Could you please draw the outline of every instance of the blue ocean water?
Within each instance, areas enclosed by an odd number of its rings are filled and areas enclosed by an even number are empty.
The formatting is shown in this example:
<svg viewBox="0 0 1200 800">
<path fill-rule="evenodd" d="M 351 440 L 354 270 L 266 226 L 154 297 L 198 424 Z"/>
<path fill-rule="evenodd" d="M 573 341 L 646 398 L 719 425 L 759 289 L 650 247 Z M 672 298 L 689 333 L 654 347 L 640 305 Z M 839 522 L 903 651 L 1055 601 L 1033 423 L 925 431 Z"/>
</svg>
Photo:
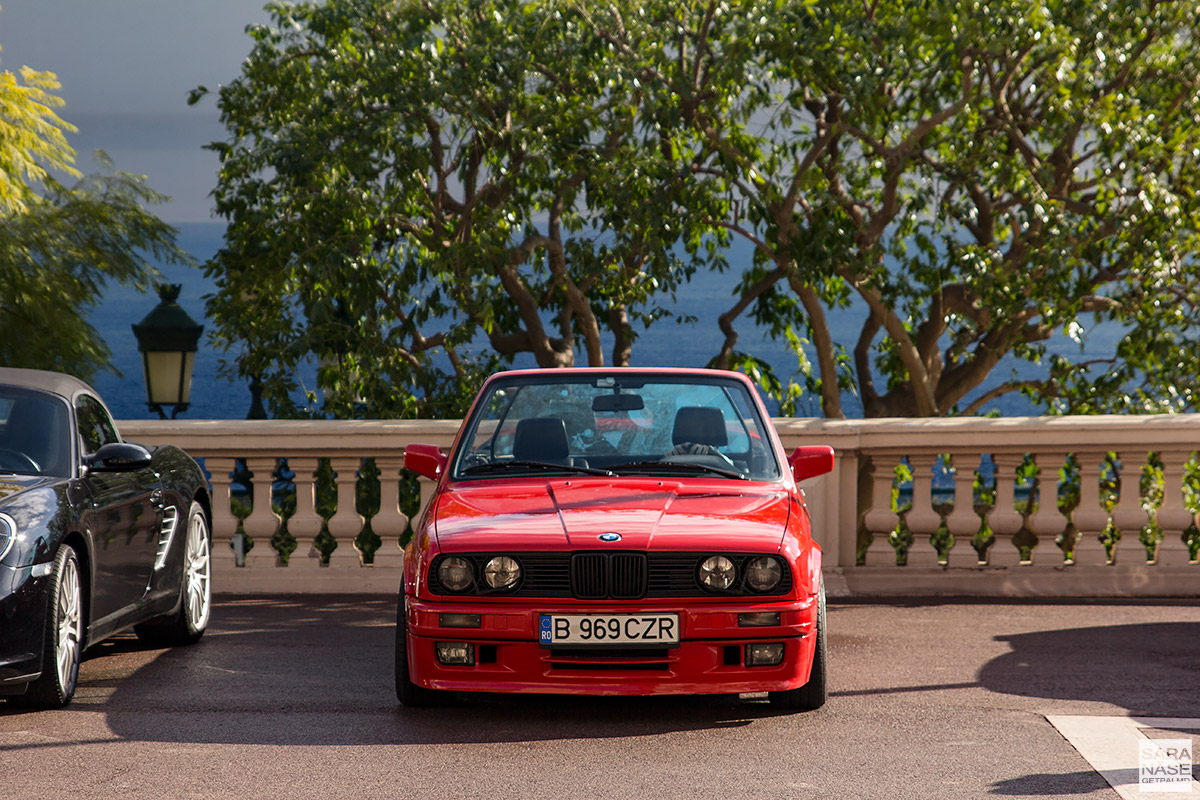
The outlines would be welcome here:
<svg viewBox="0 0 1200 800">
<path fill-rule="evenodd" d="M 719 350 L 723 339 L 715 320 L 734 303 L 732 290 L 737 281 L 738 265 L 731 254 L 734 269 L 724 274 L 708 273 L 698 275 L 677 294 L 677 311 L 696 318 L 696 322 L 682 325 L 673 320 L 662 320 L 639 334 L 632 353 L 635 366 L 703 367 Z M 93 383 L 117 419 L 156 419 L 146 404 L 140 357 L 131 328 L 157 304 L 157 297 L 111 284 L 90 319 L 113 352 L 113 363 L 122 375 L 100 374 Z M 196 357 L 191 404 L 181 419 L 245 419 L 252 399 L 246 384 L 232 382 L 218 375 L 221 354 L 208 339 L 207 327 Z M 798 361 L 784 342 L 771 340 L 745 313 L 736 323 L 740 336 L 737 347 L 767 361 L 782 380 L 795 375 Z M 200 269 L 159 264 L 167 282 L 182 285 L 179 303 L 195 321 L 207 325 L 204 313 L 205 297 L 215 289 Z M 218 222 L 179 225 L 179 245 L 202 263 L 220 248 L 224 224 Z M 851 349 L 864 318 L 861 305 L 830 313 L 829 320 L 834 337 Z M 1082 354 L 1111 353 L 1121 330 L 1103 326 L 1090 331 Z M 1023 398 L 1012 394 L 1001 399 L 995 406 L 1004 415 L 1037 413 Z M 1082 355 L 1080 345 L 1063 336 L 1048 343 L 1051 350 L 1075 357 Z M 993 373 L 993 377 L 1028 371 L 1019 361 L 1006 358 Z M 862 416 L 858 399 L 847 394 L 843 399 L 847 416 Z M 315 370 L 311 368 L 297 376 L 301 384 L 313 389 Z M 821 414 L 815 397 L 802 405 L 802 412 L 813 415 Z M 531 356 L 517 357 L 514 367 L 535 367 Z"/>
</svg>

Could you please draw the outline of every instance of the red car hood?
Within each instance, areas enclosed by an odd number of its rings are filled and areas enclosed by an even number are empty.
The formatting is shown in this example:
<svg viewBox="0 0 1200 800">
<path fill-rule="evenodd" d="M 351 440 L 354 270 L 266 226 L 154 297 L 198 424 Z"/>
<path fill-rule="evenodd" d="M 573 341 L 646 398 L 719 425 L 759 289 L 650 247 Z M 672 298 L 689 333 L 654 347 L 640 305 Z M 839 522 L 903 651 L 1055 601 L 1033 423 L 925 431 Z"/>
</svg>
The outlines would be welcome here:
<svg viewBox="0 0 1200 800">
<path fill-rule="evenodd" d="M 482 482 L 456 485 L 441 496 L 436 510 L 435 533 L 440 550 L 446 552 L 590 549 L 594 548 L 679 550 L 715 548 L 764 552 L 778 549 L 786 526 L 790 506 L 787 492 L 777 486 L 740 484 L 732 481 L 685 482 L 638 479 L 598 481 L 576 480 Z M 607 544 L 597 538 L 604 533 L 620 533 L 621 541 Z"/>
</svg>

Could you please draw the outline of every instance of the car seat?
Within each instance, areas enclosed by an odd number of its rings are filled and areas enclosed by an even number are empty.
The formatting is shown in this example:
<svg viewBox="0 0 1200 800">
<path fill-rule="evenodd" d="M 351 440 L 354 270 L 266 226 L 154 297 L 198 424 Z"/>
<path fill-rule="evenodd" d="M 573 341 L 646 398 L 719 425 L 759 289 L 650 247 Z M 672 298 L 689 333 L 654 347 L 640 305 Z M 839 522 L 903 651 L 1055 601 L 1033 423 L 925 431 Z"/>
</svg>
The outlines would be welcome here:
<svg viewBox="0 0 1200 800">
<path fill-rule="evenodd" d="M 688 443 L 718 448 L 728 444 L 728 437 L 724 415 L 721 410 L 717 408 L 692 406 L 679 408 L 675 417 L 672 435 L 672 444 L 677 445 Z"/>
<path fill-rule="evenodd" d="M 564 421 L 557 417 L 536 417 L 519 420 L 514 434 L 513 449 L 513 459 L 519 461 L 531 461 L 567 465 L 572 463 L 569 454 L 569 445 Z"/>
</svg>

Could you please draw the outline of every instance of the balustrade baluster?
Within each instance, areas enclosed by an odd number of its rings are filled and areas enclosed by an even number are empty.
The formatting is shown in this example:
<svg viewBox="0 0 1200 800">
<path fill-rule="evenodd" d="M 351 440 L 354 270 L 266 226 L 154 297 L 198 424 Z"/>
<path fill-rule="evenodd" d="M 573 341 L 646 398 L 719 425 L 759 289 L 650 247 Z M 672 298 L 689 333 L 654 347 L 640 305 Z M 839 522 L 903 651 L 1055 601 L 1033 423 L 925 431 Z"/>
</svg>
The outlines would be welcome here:
<svg viewBox="0 0 1200 800">
<path fill-rule="evenodd" d="M 272 508 L 272 492 L 274 480 L 274 473 L 278 464 L 278 459 L 269 457 L 253 457 L 246 459 L 247 468 L 251 474 L 251 482 L 253 489 L 253 506 L 251 514 L 243 521 L 243 529 L 254 540 L 252 549 L 246 553 L 245 566 L 249 568 L 274 567 L 278 562 L 278 554 L 271 542 L 282 521 Z"/>
<path fill-rule="evenodd" d="M 1121 465 L 1119 499 L 1112 512 L 1112 520 L 1120 532 L 1120 538 L 1113 547 L 1112 564 L 1144 564 L 1148 561 L 1145 547 L 1140 540 L 1141 529 L 1150 521 L 1147 511 L 1143 508 L 1140 485 L 1142 472 L 1147 460 L 1145 453 L 1121 453 L 1120 457 Z"/>
<path fill-rule="evenodd" d="M 1068 521 L 1058 507 L 1059 487 L 1059 472 L 1066 462 L 1068 454 L 1060 451 L 1038 452 L 1034 457 L 1039 469 L 1038 476 L 1038 499 L 1036 511 L 1030 515 L 1026 524 L 1038 539 L 1034 552 L 1041 548 L 1040 561 L 1049 564 L 1058 564 L 1063 561 L 1062 550 L 1058 548 L 1056 540 L 1065 531 Z M 1031 552 L 1031 561 L 1036 557 Z"/>
<path fill-rule="evenodd" d="M 976 478 L 976 467 L 980 461 L 979 454 L 955 454 L 953 458 L 955 469 L 954 483 L 955 487 L 955 498 L 953 510 L 945 518 L 946 525 L 954 537 L 954 547 L 948 552 L 947 565 L 958 567 L 976 566 L 979 562 L 979 557 L 971 543 L 981 526 L 981 519 L 974 506 L 974 485 Z"/>
<path fill-rule="evenodd" d="M 993 455 L 993 461 L 995 465 L 996 495 L 995 505 L 988 516 L 988 524 L 995 536 L 988 550 L 988 566 L 1005 567 L 1019 565 L 1021 554 L 1013 542 L 1013 536 L 1022 528 L 1022 514 L 1015 509 L 1015 498 L 1016 470 L 1025 462 L 1022 454 L 1002 453 Z"/>
<path fill-rule="evenodd" d="M 342 458 L 331 458 L 332 468 L 336 474 L 335 479 L 337 490 L 337 509 L 334 515 L 328 522 L 328 530 L 337 543 L 337 547 L 330 556 L 329 562 L 330 566 L 361 566 L 361 556 L 355 545 L 355 539 L 363 528 L 364 518 L 356 511 L 356 495 L 357 471 L 362 463 L 360 458 Z"/>
<path fill-rule="evenodd" d="M 896 553 L 890 543 L 890 536 L 898 524 L 898 515 L 892 508 L 891 496 L 895 478 L 893 457 L 877 456 L 871 458 L 867 470 L 871 476 L 872 484 L 871 507 L 863 518 L 863 524 L 874 539 L 866 550 L 864 564 L 875 566 L 896 566 Z M 423 493 L 426 481 L 422 480 Z"/>
<path fill-rule="evenodd" d="M 1199 415 L 1165 415 L 1154 418 L 1091 418 L 1023 420 L 860 421 L 856 424 L 785 421 L 780 431 L 786 446 L 829 440 L 842 458 L 859 459 L 864 464 L 810 489 L 810 503 L 821 520 L 816 537 L 842 536 L 842 567 L 852 591 L 896 591 L 895 554 L 889 538 L 899 523 L 892 505 L 894 468 L 903 453 L 954 453 L 953 504 L 944 521 L 955 541 L 946 564 L 966 569 L 979 563 L 971 542 L 979 531 L 982 513 L 996 536 L 985 559 L 993 568 L 1017 565 L 1019 554 L 1012 537 L 1021 531 L 1022 515 L 1015 507 L 1015 473 L 1023 458 L 1018 452 L 997 455 L 995 505 L 976 512 L 975 482 L 980 452 L 1035 448 L 1040 471 L 1039 504 L 1025 523 L 1040 540 L 1039 566 L 1059 554 L 1050 544 L 1063 529 L 1062 513 L 1057 510 L 1057 471 L 1071 450 L 1079 466 L 1079 504 L 1069 512 L 1076 534 L 1072 560 L 1085 571 L 1064 570 L 1064 591 L 1075 591 L 1088 570 L 1110 562 L 1099 538 L 1110 522 L 1124 534 L 1115 551 L 1123 568 L 1084 588 L 1125 593 L 1186 594 L 1191 572 L 1200 572 L 1180 535 L 1196 521 L 1186 489 Z M 335 460 L 337 511 L 329 524 L 337 546 L 332 563 L 358 567 L 362 560 L 354 543 L 364 523 L 355 508 L 355 485 L 363 457 L 373 455 L 380 470 L 380 510 L 370 523 L 382 541 L 373 565 L 397 574 L 404 558 L 399 543 L 408 522 L 399 506 L 409 489 L 400 480 L 403 446 L 410 441 L 450 442 L 456 421 L 230 423 L 227 430 L 207 424 L 132 420 L 119 426 L 130 439 L 150 443 L 173 442 L 203 461 L 210 474 L 214 565 L 217 591 L 273 590 L 294 584 L 296 591 L 373 585 L 371 575 L 347 569 L 313 581 L 273 569 L 278 557 L 271 543 L 281 523 L 272 506 L 272 485 L 280 457 L 295 474 L 296 510 L 287 527 L 298 543 L 288 565 L 297 571 L 318 569 L 320 560 L 313 545 L 324 523 L 316 509 L 315 474 L 325 458 Z M 904 521 L 914 535 L 908 564 L 931 566 L 937 556 L 929 538 L 938 527 L 932 484 L 944 490 L 932 455 L 913 457 L 913 504 Z M 254 478 L 248 484 L 246 532 L 256 540 L 246 565 L 260 568 L 261 582 L 251 571 L 239 571 L 234 549 L 242 496 L 231 475 L 242 457 Z M 1159 508 L 1144 511 L 1139 485 L 1146 452 L 1161 456 L 1163 483 Z M 1163 534 L 1154 563 L 1149 565 L 1138 536 L 1150 513 Z M 936 593 L 946 585 L 937 570 L 912 570 L 912 591 Z M 1024 570 L 1033 591 L 1054 591 L 1056 570 Z M 853 566 L 853 546 L 860 531 L 873 535 L 863 570 Z M 981 569 L 978 581 L 984 592 L 1013 585 Z M 434 483 L 420 480 L 421 510 L 427 508 Z M 1124 466 L 1108 465 L 1106 451 L 1123 447 Z M 831 567 L 837 548 L 827 549 Z M 1114 487 L 1121 482 L 1125 491 L 1117 497 Z"/>
<path fill-rule="evenodd" d="M 1105 453 L 1077 453 L 1076 457 L 1080 466 L 1080 503 L 1072 513 L 1072 519 L 1077 529 L 1076 540 L 1073 546 L 1073 564 L 1087 566 L 1108 564 L 1108 556 L 1104 546 L 1098 538 L 1109 522 L 1109 513 L 1101 506 L 1100 493 L 1100 483 L 1107 461 Z"/>
<path fill-rule="evenodd" d="M 233 548 L 233 538 L 237 530 L 238 519 L 231 509 L 232 491 L 232 472 L 235 466 L 235 459 L 223 457 L 206 457 L 205 466 L 209 472 L 213 491 L 212 502 L 212 557 L 214 568 L 218 573 L 222 570 L 237 566 L 236 554 Z"/>
<path fill-rule="evenodd" d="M 403 465 L 403 458 L 376 458 L 376 464 L 380 472 L 380 511 L 372 520 L 372 528 L 381 540 L 381 545 L 374 555 L 374 564 L 379 567 L 402 566 L 403 552 L 400 541 L 407 527 L 408 519 L 400 509 L 400 489 L 399 478 Z"/>
<path fill-rule="evenodd" d="M 1164 485 L 1162 505 L 1156 511 L 1155 518 L 1163 533 L 1163 539 L 1158 544 L 1156 563 L 1163 566 L 1186 566 L 1190 559 L 1188 548 L 1182 537 L 1183 532 L 1194 523 L 1194 516 L 1186 506 L 1182 488 L 1186 469 L 1186 463 L 1190 457 L 1189 452 L 1162 452 Z"/>
<path fill-rule="evenodd" d="M 324 520 L 317 511 L 315 498 L 316 484 L 315 474 L 320 460 L 314 457 L 291 457 L 288 464 L 295 476 L 293 480 L 296 488 L 296 511 L 288 521 L 288 530 L 296 540 L 296 547 L 289 559 L 289 568 L 306 569 L 320 568 L 321 564 L 320 553 L 315 546 L 314 541 L 321 531 Z"/>
<path fill-rule="evenodd" d="M 913 476 L 912 509 L 906 514 L 905 519 L 914 539 L 908 551 L 907 565 L 911 567 L 921 567 L 936 566 L 938 562 L 938 553 L 931 540 L 932 535 L 937 531 L 942 518 L 933 507 L 932 496 L 932 469 L 939 460 L 938 454 L 922 454 L 908 456 Z"/>
</svg>

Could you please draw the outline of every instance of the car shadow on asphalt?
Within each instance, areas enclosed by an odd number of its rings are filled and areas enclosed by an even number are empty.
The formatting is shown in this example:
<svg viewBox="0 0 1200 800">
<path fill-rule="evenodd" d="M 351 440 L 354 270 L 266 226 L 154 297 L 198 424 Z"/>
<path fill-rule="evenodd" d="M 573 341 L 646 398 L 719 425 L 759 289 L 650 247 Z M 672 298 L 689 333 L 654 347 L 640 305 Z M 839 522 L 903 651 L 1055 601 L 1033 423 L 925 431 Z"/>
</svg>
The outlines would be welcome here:
<svg viewBox="0 0 1200 800">
<path fill-rule="evenodd" d="M 1110 786 L 1100 773 L 1090 770 L 1060 774 L 1054 773 L 1031 774 L 997 782 L 989 789 L 988 794 L 999 796 L 1024 797 L 1056 796 L 1061 795 L 1081 796 L 1095 792 L 1106 792 Z"/>
<path fill-rule="evenodd" d="M 80 674 L 80 699 L 61 713 L 101 711 L 112 734 L 135 741 L 288 745 L 388 745 L 509 742 L 632 737 L 769 724 L 781 726 L 793 734 L 837 722 L 860 694 L 907 696 L 976 685 L 971 683 L 910 685 L 839 691 L 835 674 L 829 705 L 813 713 L 781 713 L 761 696 L 598 697 L 480 694 L 456 695 L 442 708 L 416 709 L 399 706 L 394 695 L 394 601 L 377 598 L 276 598 L 227 599 L 216 607 L 212 628 L 196 646 L 150 650 L 129 634 L 92 648 Z M 1200 698 L 1190 691 L 1200 677 L 1200 623 L 1172 622 L 1052 630 L 997 637 L 1012 649 L 977 669 L 978 687 L 1017 696 L 1104 702 L 1137 714 L 1200 717 Z"/>
<path fill-rule="evenodd" d="M 91 647 L 81 670 L 77 700 L 60 713 L 103 712 L 107 727 L 120 738 L 136 741 L 265 745 L 393 745 L 632 737 L 670 732 L 742 727 L 782 715 L 764 696 L 579 697 L 532 695 L 449 694 L 445 706 L 420 710 L 399 705 L 394 692 L 394 601 L 375 597 L 323 599 L 276 597 L 224 601 L 215 608 L 212 626 L 199 644 L 162 650 L 145 646 L 129 633 Z M 5 704 L 0 704 L 0 714 L 21 713 Z"/>
<path fill-rule="evenodd" d="M 1091 701 L 1119 706 L 1133 716 L 1200 717 L 1200 695 L 1193 690 L 1200 681 L 1200 622 L 1161 622 L 1052 630 L 995 637 L 1010 646 L 1012 651 L 987 662 L 978 672 L 980 685 L 989 690 L 1012 695 L 1074 701 Z"/>
</svg>

